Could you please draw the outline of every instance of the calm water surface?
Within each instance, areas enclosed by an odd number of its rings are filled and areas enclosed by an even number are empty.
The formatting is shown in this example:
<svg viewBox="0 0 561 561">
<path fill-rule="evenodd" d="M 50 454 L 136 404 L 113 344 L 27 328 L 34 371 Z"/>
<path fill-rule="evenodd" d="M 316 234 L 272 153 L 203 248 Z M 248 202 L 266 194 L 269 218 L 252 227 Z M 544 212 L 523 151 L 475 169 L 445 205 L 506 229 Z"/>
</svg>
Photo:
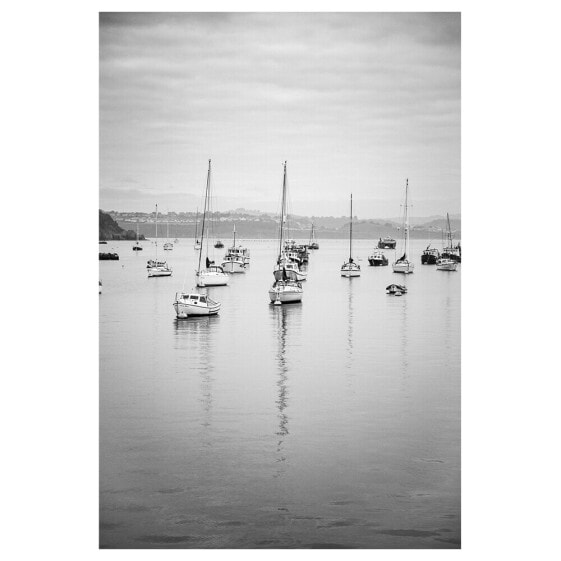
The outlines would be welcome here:
<svg viewBox="0 0 561 561">
<path fill-rule="evenodd" d="M 407 277 L 391 272 L 394 251 L 387 251 L 389 267 L 369 267 L 366 259 L 373 247 L 373 241 L 356 240 L 354 253 L 363 267 L 361 278 L 341 279 L 339 270 L 348 252 L 347 240 L 320 240 L 320 249 L 311 254 L 302 304 L 273 307 L 268 298 L 276 247 L 275 241 L 247 242 L 252 258 L 248 273 L 230 276 L 230 286 L 210 288 L 209 293 L 223 304 L 219 316 L 177 321 L 172 305 L 175 291 L 194 287 L 195 257 L 192 240 L 182 239 L 166 256 L 174 271 L 171 278 L 146 278 L 146 260 L 154 256 L 153 246 L 145 241 L 143 252 L 132 252 L 132 242 L 110 242 L 99 251 L 118 251 L 121 261 L 99 263 L 103 289 L 100 301 L 100 546 L 109 548 L 458 548 L 460 543 L 460 272 L 444 272 L 419 263 L 425 240 L 411 242 L 416 271 Z M 401 298 L 385 295 L 386 284 L 404 281 L 410 292 Z M 214 250 L 218 261 L 225 250 Z"/>
</svg>

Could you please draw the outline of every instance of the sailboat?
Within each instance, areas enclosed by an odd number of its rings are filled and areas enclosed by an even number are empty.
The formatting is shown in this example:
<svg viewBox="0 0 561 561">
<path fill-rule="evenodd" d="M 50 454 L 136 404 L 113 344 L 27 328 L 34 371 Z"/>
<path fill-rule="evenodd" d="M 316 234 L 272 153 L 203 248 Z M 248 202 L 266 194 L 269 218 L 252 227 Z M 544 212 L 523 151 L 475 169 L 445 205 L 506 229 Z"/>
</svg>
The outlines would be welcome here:
<svg viewBox="0 0 561 561">
<path fill-rule="evenodd" d="M 224 286 L 228 284 L 228 276 L 224 271 L 222 267 L 214 264 L 208 257 L 208 232 L 205 231 L 207 213 L 210 209 L 211 172 L 211 161 L 209 158 L 209 164 L 205 194 L 205 202 L 201 235 L 201 249 L 199 253 L 198 268 L 196 274 L 198 287 L 213 286 Z M 207 244 L 205 262 L 205 268 L 201 269 L 201 262 L 203 251 L 203 246 L 205 238 L 205 233 L 207 234 Z"/>
<path fill-rule="evenodd" d="M 168 241 L 163 245 L 164 250 L 168 251 L 169 250 L 173 250 L 173 243 L 172 243 Z M 167 228 L 166 235 L 166 239 L 169 240 L 169 219 L 166 224 Z"/>
<path fill-rule="evenodd" d="M 302 284 L 298 281 L 295 271 L 287 270 L 285 265 L 283 268 L 284 230 L 284 226 L 286 211 L 287 163 L 285 160 L 284 165 L 284 169 L 282 195 L 282 201 L 279 240 L 279 247 L 276 267 L 273 273 L 275 280 L 269 291 L 269 295 L 271 302 L 275 305 L 279 305 L 290 302 L 301 302 L 303 294 Z"/>
<path fill-rule="evenodd" d="M 136 244 L 132 247 L 133 251 L 139 251 L 143 250 L 143 248 L 139 243 L 139 228 L 138 219 L 137 222 L 136 240 Z"/>
<path fill-rule="evenodd" d="M 196 250 L 200 250 L 201 248 L 201 244 L 199 240 L 198 241 L 198 236 L 197 232 L 198 228 L 198 207 L 196 212 L 195 231 L 195 240 L 194 249 Z"/>
<path fill-rule="evenodd" d="M 354 262 L 352 255 L 352 224 L 353 220 L 352 205 L 352 195 L 351 193 L 350 202 L 350 235 L 349 239 L 350 241 L 349 258 L 348 262 L 344 263 L 341 269 L 341 276 L 349 278 L 352 277 L 359 277 L 361 272 L 360 265 Z"/>
<path fill-rule="evenodd" d="M 442 252 L 441 257 L 447 259 L 460 263 L 461 261 L 461 247 L 459 243 L 455 246 L 453 244 L 453 240 L 450 222 L 449 215 L 447 212 L 447 237 L 448 243 L 447 247 L 443 248 Z"/>
<path fill-rule="evenodd" d="M 457 269 L 458 261 L 455 259 L 461 259 L 461 258 L 457 249 L 453 247 L 451 230 L 450 225 L 449 217 L 447 212 L 447 218 L 448 230 L 447 234 L 448 242 L 448 247 L 443 249 L 442 255 L 440 257 L 436 262 L 436 269 L 446 271 L 456 271 Z"/>
<path fill-rule="evenodd" d="M 234 223 L 233 232 L 233 243 L 231 249 L 230 247 L 227 254 L 226 254 L 222 263 L 222 266 L 225 271 L 229 273 L 245 273 L 245 262 L 243 257 L 243 253 L 241 256 L 236 250 L 236 228 Z"/>
<path fill-rule="evenodd" d="M 310 238 L 309 242 L 307 246 L 308 249 L 312 249 L 314 250 L 319 249 L 319 245 L 316 240 L 315 237 L 314 225 L 312 222 Z"/>
<path fill-rule="evenodd" d="M 171 276 L 172 272 L 171 268 L 167 265 L 166 261 L 159 261 L 157 256 L 158 246 L 158 206 L 156 203 L 156 230 L 155 251 L 156 253 L 155 260 L 148 260 L 148 277 L 158 277 Z"/>
<path fill-rule="evenodd" d="M 403 227 L 404 233 L 403 255 L 393 263 L 393 273 L 401 273 L 408 274 L 414 272 L 414 263 L 408 260 L 409 248 L 409 234 L 408 211 L 408 178 L 406 181 L 404 215 Z"/>
</svg>

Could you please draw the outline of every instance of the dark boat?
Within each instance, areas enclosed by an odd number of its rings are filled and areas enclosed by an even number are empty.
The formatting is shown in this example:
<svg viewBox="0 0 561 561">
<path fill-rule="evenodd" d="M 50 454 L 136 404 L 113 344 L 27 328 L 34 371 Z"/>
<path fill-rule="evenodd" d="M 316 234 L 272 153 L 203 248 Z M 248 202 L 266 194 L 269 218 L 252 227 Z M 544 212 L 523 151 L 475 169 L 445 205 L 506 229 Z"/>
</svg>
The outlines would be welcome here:
<svg viewBox="0 0 561 561">
<path fill-rule="evenodd" d="M 428 265 L 434 265 L 440 257 L 439 251 L 435 248 L 430 249 L 430 245 L 422 252 L 421 261 L 423 265 L 427 264 Z"/>
<path fill-rule="evenodd" d="M 407 288 L 403 285 L 395 284 L 391 284 L 386 287 L 386 293 L 392 295 L 401 296 L 401 295 L 406 293 L 407 292 Z"/>
<path fill-rule="evenodd" d="M 100 240 L 99 243 L 100 244 L 107 244 L 107 241 Z"/>
<path fill-rule="evenodd" d="M 224 245 L 222 241 L 220 240 L 218 240 L 214 245 L 215 248 L 224 248 Z"/>
<path fill-rule="evenodd" d="M 139 245 L 134 245 L 132 249 L 134 250 L 132 251 L 139 251 L 143 250 L 143 247 Z"/>
<path fill-rule="evenodd" d="M 315 235 L 314 224 L 312 224 L 311 233 L 309 242 L 307 246 L 307 249 L 315 250 L 319 249 L 319 245 L 315 239 Z"/>
<path fill-rule="evenodd" d="M 384 239 L 380 238 L 378 244 L 378 248 L 381 249 L 395 249 L 396 245 L 396 240 L 388 236 L 387 235 Z"/>
<path fill-rule="evenodd" d="M 382 251 L 378 250 L 375 250 L 372 255 L 368 256 L 368 261 L 371 266 L 387 266 L 389 262 L 387 258 Z"/>
<path fill-rule="evenodd" d="M 119 255 L 116 253 L 101 253 L 100 251 L 99 256 L 99 260 L 119 260 Z"/>
</svg>

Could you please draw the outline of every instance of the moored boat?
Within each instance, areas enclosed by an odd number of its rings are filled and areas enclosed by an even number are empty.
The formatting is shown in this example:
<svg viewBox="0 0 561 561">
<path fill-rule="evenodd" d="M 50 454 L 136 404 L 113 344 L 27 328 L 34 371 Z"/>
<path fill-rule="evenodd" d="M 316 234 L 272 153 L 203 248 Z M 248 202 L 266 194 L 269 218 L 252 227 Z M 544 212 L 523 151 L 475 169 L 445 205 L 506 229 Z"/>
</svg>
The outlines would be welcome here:
<svg viewBox="0 0 561 561">
<path fill-rule="evenodd" d="M 403 285 L 392 283 L 386 287 L 386 293 L 392 295 L 401 296 L 401 295 L 406 293 L 407 292 L 407 288 Z"/>
<path fill-rule="evenodd" d="M 283 260 L 283 253 L 284 245 L 283 241 L 286 206 L 287 172 L 287 163 L 285 160 L 284 165 L 282 196 L 279 237 L 279 246 L 277 260 L 277 265 L 273 273 L 275 280 L 268 293 L 270 300 L 274 305 L 301 302 L 303 295 L 302 285 L 298 280 L 294 271 L 290 270 L 286 270 L 286 267 L 280 268 L 278 266 Z"/>
<path fill-rule="evenodd" d="M 352 205 L 352 194 L 351 192 L 350 203 L 350 221 L 349 240 L 350 244 L 349 249 L 349 259 L 341 268 L 341 276 L 349 278 L 354 277 L 359 277 L 361 273 L 360 265 L 355 262 L 352 256 L 352 226 L 353 222 Z"/>
<path fill-rule="evenodd" d="M 208 295 L 197 292 L 178 292 L 175 296 L 175 300 L 173 304 L 177 319 L 184 319 L 195 316 L 208 316 L 218 314 L 222 303 L 212 300 Z"/>
<path fill-rule="evenodd" d="M 387 258 L 384 253 L 380 250 L 373 250 L 373 254 L 368 257 L 368 261 L 371 266 L 387 266 L 389 262 Z"/>
<path fill-rule="evenodd" d="M 213 260 L 210 260 L 208 254 L 208 242 L 206 247 L 207 253 L 205 260 L 206 268 L 202 269 L 201 264 L 203 249 L 199 252 L 198 267 L 196 274 L 198 287 L 215 286 L 227 286 L 229 278 L 221 266 L 216 265 Z M 203 219 L 201 233 L 201 246 L 204 247 L 204 238 L 209 236 L 207 218 L 210 208 L 209 208 L 211 196 L 211 161 L 209 158 L 208 163 L 208 169 L 205 193 L 205 203 L 203 215 Z"/>
<path fill-rule="evenodd" d="M 430 248 L 430 243 L 424 251 L 421 256 L 421 263 L 424 265 L 432 265 L 437 263 L 437 261 L 440 257 L 440 252 L 435 248 Z"/>
<path fill-rule="evenodd" d="M 382 239 L 382 238 L 379 239 L 378 244 L 378 248 L 381 249 L 395 249 L 396 245 L 396 240 L 388 236 L 387 236 Z"/>
<path fill-rule="evenodd" d="M 170 268 L 165 260 L 158 260 L 158 206 L 156 203 L 155 228 L 156 237 L 155 242 L 155 259 L 148 261 L 148 278 L 164 277 L 168 277 L 172 275 L 172 269 Z"/>
<path fill-rule="evenodd" d="M 436 268 L 437 270 L 448 271 L 456 271 L 457 269 L 458 263 L 455 261 L 451 259 L 445 258 L 440 258 L 436 263 Z"/>
<path fill-rule="evenodd" d="M 392 264 L 393 272 L 407 274 L 414 272 L 414 263 L 408 259 L 409 249 L 409 233 L 408 210 L 408 179 L 406 180 L 404 214 L 403 227 L 404 236 L 403 243 L 403 255 Z"/>
</svg>

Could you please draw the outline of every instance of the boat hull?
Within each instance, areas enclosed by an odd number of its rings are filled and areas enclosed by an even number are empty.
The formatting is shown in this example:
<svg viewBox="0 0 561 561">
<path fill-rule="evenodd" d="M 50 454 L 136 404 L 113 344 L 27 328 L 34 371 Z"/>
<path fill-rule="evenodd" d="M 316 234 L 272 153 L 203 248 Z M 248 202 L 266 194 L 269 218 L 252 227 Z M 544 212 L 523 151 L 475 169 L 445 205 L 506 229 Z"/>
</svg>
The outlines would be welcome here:
<svg viewBox="0 0 561 561">
<path fill-rule="evenodd" d="M 225 272 L 230 273 L 245 273 L 246 271 L 245 266 L 243 262 L 229 261 L 224 261 L 221 265 Z"/>
<path fill-rule="evenodd" d="M 148 276 L 149 278 L 158 277 L 164 277 L 171 276 L 172 274 L 172 270 L 167 268 L 159 267 L 148 268 Z"/>
<path fill-rule="evenodd" d="M 226 286 L 228 283 L 228 275 L 224 273 L 213 273 L 209 274 L 205 273 L 200 273 L 202 274 L 197 274 L 197 287 L 220 286 Z"/>
<path fill-rule="evenodd" d="M 220 303 L 206 306 L 202 304 L 198 305 L 186 303 L 177 300 L 173 305 L 178 319 L 185 319 L 189 317 L 200 316 L 206 316 L 215 315 L 219 312 L 221 305 Z"/>
<path fill-rule="evenodd" d="M 360 271 L 352 270 L 341 270 L 341 276 L 344 277 L 348 278 L 355 277 L 360 277 L 361 272 Z"/>
<path fill-rule="evenodd" d="M 378 244 L 378 248 L 381 249 L 395 249 L 397 241 L 388 241 L 387 242 L 383 241 L 379 241 Z"/>
<path fill-rule="evenodd" d="M 387 266 L 389 263 L 387 259 L 388 258 L 375 258 L 369 257 L 368 259 L 370 266 Z"/>
<path fill-rule="evenodd" d="M 269 291 L 269 297 L 271 302 L 279 301 L 283 304 L 286 303 L 290 303 L 301 302 L 303 295 L 303 290 L 292 287 L 271 287 Z"/>
<path fill-rule="evenodd" d="M 436 268 L 437 270 L 446 271 L 456 271 L 457 269 L 457 262 L 449 260 L 451 261 L 444 263 L 438 263 Z"/>
<path fill-rule="evenodd" d="M 397 262 L 393 264 L 393 271 L 394 273 L 398 273 L 409 274 L 414 272 L 414 264 L 410 262 Z"/>
<path fill-rule="evenodd" d="M 424 265 L 434 265 L 437 263 L 438 257 L 439 256 L 428 254 L 423 254 L 421 257 L 421 263 Z"/>
</svg>

